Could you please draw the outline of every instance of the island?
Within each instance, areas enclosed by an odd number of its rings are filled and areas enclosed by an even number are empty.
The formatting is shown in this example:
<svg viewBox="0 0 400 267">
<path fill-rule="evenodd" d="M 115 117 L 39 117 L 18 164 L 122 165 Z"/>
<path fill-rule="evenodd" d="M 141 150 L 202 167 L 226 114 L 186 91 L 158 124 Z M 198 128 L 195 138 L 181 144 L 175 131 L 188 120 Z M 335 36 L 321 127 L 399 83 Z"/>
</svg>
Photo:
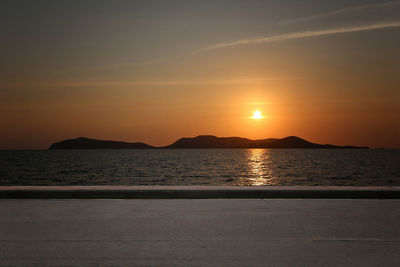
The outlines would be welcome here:
<svg viewBox="0 0 400 267">
<path fill-rule="evenodd" d="M 152 146 L 148 145 L 144 143 L 136 142 L 132 143 L 119 141 L 103 140 L 92 139 L 83 137 L 81 137 L 74 139 L 69 139 L 58 142 L 51 145 L 49 149 L 144 149 L 155 148 Z"/>
<path fill-rule="evenodd" d="M 182 138 L 167 146 L 159 147 L 152 146 L 141 142 L 133 142 L 135 143 L 106 140 L 100 140 L 81 137 L 74 139 L 68 139 L 53 144 L 48 148 L 53 150 L 58 149 L 208 149 L 224 149 L 232 149 L 237 148 L 246 149 L 255 148 L 274 149 L 278 148 L 283 149 L 368 149 L 368 147 L 346 146 L 339 146 L 328 144 L 316 144 L 295 136 L 290 136 L 280 139 L 276 138 L 272 138 L 252 140 L 247 138 L 237 137 L 219 137 L 211 135 L 202 135 L 192 138 Z"/>
</svg>

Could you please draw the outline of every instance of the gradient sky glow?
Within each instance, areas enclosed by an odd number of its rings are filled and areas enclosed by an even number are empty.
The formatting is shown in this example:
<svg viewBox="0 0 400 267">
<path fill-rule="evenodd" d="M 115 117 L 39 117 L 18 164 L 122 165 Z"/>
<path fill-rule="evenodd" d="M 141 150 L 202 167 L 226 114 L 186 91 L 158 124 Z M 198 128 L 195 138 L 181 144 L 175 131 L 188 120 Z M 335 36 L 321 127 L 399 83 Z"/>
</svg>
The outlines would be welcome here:
<svg viewBox="0 0 400 267">
<path fill-rule="evenodd" d="M 295 135 L 314 142 L 341 145 L 359 145 L 375 147 L 400 148 L 400 1 L 354 0 L 322 1 L 318 0 L 222 1 L 166 1 L 40 1 L 1 0 L 0 8 L 0 149 L 46 149 L 52 142 L 83 136 L 90 138 L 145 142 L 154 145 L 166 145 L 179 138 L 207 134 L 256 138 L 282 137 Z M 258 120 L 250 119 L 255 110 L 259 110 L 264 118 Z"/>
</svg>

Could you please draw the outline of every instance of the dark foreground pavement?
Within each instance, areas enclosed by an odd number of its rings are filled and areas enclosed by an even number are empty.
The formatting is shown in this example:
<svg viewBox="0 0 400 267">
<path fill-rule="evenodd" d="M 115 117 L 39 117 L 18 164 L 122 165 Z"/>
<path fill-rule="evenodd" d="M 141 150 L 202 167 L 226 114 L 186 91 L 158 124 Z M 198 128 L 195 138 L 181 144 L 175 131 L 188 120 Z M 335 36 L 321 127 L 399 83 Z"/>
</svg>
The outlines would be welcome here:
<svg viewBox="0 0 400 267">
<path fill-rule="evenodd" d="M 0 266 L 171 266 L 400 266 L 400 200 L 396 199 L 129 199 L 74 199 L 52 200 L 2 199 L 0 203 Z"/>
</svg>

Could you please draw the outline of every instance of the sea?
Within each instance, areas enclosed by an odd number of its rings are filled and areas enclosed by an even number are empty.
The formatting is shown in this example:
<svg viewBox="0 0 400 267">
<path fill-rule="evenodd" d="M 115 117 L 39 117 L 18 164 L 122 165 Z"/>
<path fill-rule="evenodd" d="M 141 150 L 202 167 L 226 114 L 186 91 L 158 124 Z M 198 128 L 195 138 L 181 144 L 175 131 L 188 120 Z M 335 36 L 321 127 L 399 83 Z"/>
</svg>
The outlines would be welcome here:
<svg viewBox="0 0 400 267">
<path fill-rule="evenodd" d="M 98 185 L 172 185 L 176 186 L 205 185 L 256 186 L 400 186 L 400 150 L 378 149 L 139 149 L 135 150 L 6 150 L 0 151 L 0 186 L 33 186 Z"/>
</svg>

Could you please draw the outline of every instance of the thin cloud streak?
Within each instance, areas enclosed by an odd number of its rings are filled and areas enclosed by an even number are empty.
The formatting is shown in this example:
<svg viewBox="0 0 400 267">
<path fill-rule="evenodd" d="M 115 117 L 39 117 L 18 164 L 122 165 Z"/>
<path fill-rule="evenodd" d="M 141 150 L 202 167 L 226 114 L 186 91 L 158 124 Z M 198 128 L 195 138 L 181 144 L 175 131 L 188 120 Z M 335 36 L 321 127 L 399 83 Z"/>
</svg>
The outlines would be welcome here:
<svg viewBox="0 0 400 267">
<path fill-rule="evenodd" d="M 276 80 L 274 79 L 263 79 L 261 78 L 259 79 L 246 79 L 224 80 L 175 80 L 153 81 L 142 81 L 122 82 L 118 81 L 114 82 L 78 82 L 74 83 L 74 82 L 59 83 L 54 86 L 61 87 L 116 87 L 133 86 L 131 87 L 140 86 L 166 86 L 171 85 L 175 86 L 182 85 L 194 85 L 199 84 L 197 85 L 208 84 L 232 84 L 251 83 L 255 83 L 265 81 Z"/>
<path fill-rule="evenodd" d="M 109 64 L 103 65 L 84 67 L 77 67 L 73 70 L 61 71 L 55 71 L 54 74 L 62 74 L 68 72 L 76 72 L 99 70 L 104 70 L 120 68 L 133 68 L 160 64 L 169 62 L 184 58 L 190 57 L 211 50 L 242 45 L 247 45 L 261 43 L 265 43 L 289 40 L 295 39 L 308 38 L 320 36 L 354 32 L 374 30 L 379 29 L 400 27 L 400 21 L 386 22 L 388 21 L 371 24 L 358 26 L 341 27 L 321 30 L 296 32 L 263 37 L 259 38 L 238 40 L 230 42 L 216 44 L 194 50 L 173 56 L 146 61 Z M 369 4 L 347 7 L 304 17 L 289 19 L 278 22 L 277 24 L 296 23 L 318 19 L 322 19 L 327 17 L 340 15 L 346 13 L 363 10 L 374 10 L 378 12 L 380 8 L 396 8 L 400 5 L 400 1 L 392 1 L 375 4 Z"/>
<path fill-rule="evenodd" d="M 62 87 L 69 88 L 94 87 L 126 87 L 149 86 L 168 86 L 191 85 L 201 85 L 224 84 L 247 84 L 265 82 L 271 81 L 294 80 L 301 80 L 308 79 L 308 77 L 302 77 L 298 76 L 292 77 L 288 77 L 255 78 L 231 79 L 199 80 L 170 80 L 148 81 L 87 81 L 89 82 L 72 81 L 56 82 L 58 81 L 50 82 L 31 83 L 29 82 L 0 84 L 0 89 L 32 88 L 58 88 Z"/>
<path fill-rule="evenodd" d="M 338 15 L 349 12 L 361 10 L 371 9 L 375 9 L 385 7 L 390 7 L 398 5 L 400 5 L 400 1 L 389 1 L 391 2 L 387 2 L 376 4 L 370 4 L 354 6 L 347 7 L 339 9 L 332 10 L 324 13 L 297 18 L 283 20 L 277 23 L 278 24 L 282 24 L 295 23 L 308 21 L 316 19 L 319 19 L 331 16 Z"/>
<path fill-rule="evenodd" d="M 264 37 L 260 38 L 250 39 L 244 39 L 231 42 L 223 43 L 218 44 L 207 47 L 203 50 L 211 50 L 230 47 L 245 45 L 283 41 L 288 40 L 309 38 L 313 37 L 329 35 L 345 33 L 367 31 L 388 28 L 395 28 L 400 27 L 400 22 L 395 22 L 379 23 L 362 26 L 344 27 L 322 30 L 311 31 L 297 32 L 285 34 Z"/>
<path fill-rule="evenodd" d="M 242 45 L 248 45 L 260 43 L 265 43 L 289 40 L 296 39 L 301 39 L 315 37 L 320 36 L 337 34 L 354 32 L 367 31 L 379 29 L 390 28 L 395 28 L 400 27 L 400 21 L 396 21 L 394 22 L 378 23 L 361 26 L 354 26 L 344 27 L 322 30 L 311 31 L 297 32 L 252 39 L 244 39 L 231 42 L 217 44 L 213 45 L 187 53 L 179 55 L 152 61 L 133 63 L 117 64 L 98 66 L 95 68 L 102 68 L 106 69 L 110 68 L 127 67 L 137 67 L 147 65 L 152 65 L 172 61 L 176 59 L 183 58 L 199 54 L 206 51 L 211 50 L 230 47 Z"/>
</svg>

